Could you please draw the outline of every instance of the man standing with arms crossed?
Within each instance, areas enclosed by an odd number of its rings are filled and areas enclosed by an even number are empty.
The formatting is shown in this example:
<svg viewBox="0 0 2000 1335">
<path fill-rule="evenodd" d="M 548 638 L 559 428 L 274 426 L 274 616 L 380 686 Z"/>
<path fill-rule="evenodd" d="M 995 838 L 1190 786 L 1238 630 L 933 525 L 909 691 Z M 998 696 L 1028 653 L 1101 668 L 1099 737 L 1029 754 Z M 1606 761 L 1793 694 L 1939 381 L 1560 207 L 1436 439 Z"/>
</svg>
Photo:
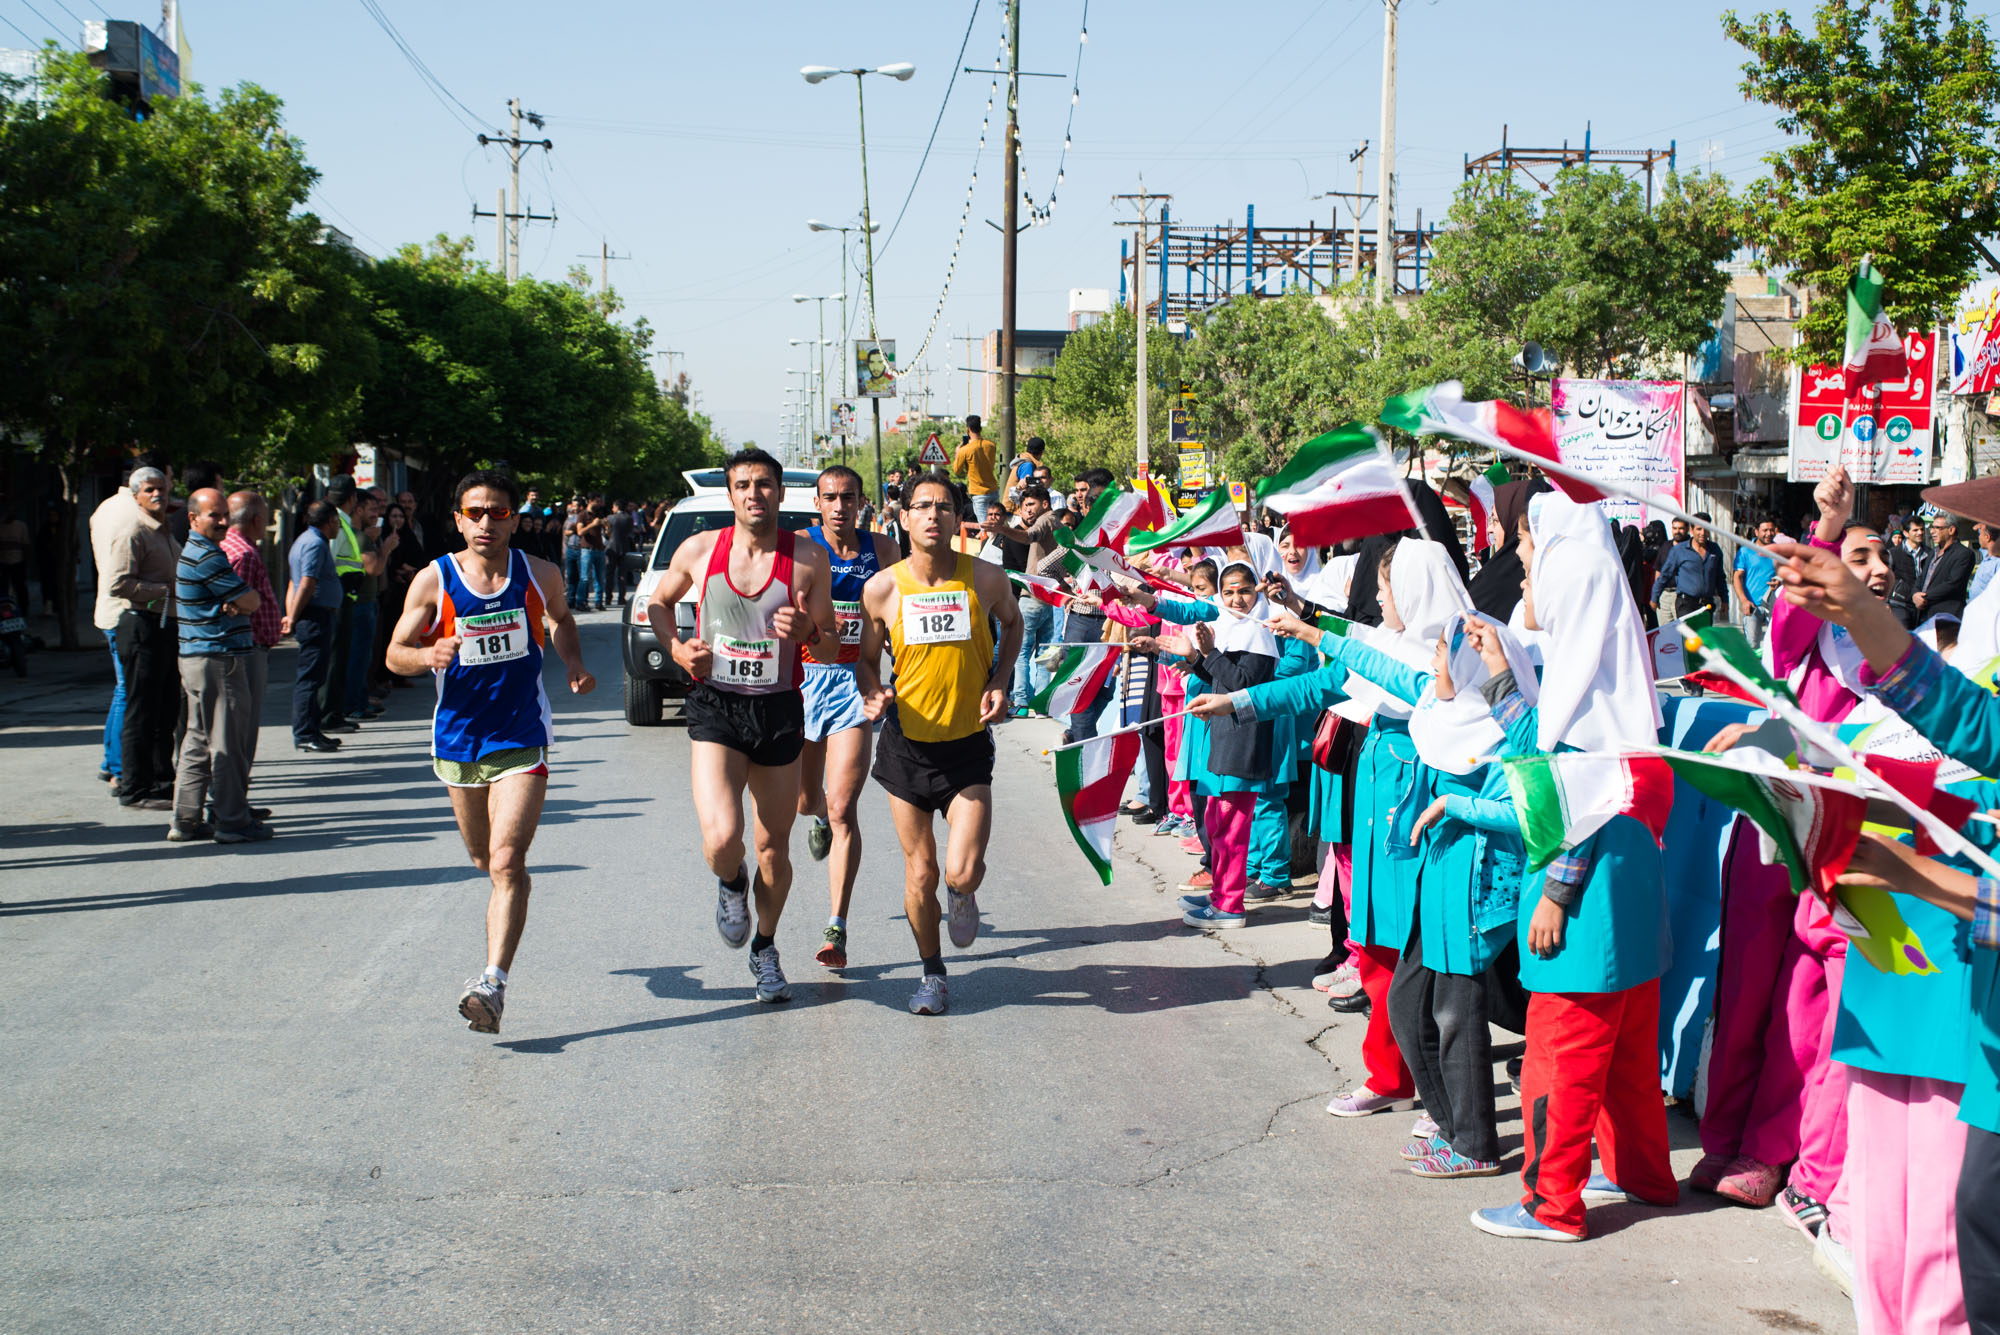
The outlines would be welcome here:
<svg viewBox="0 0 2000 1335">
<path fill-rule="evenodd" d="M 544 645 L 551 643 L 567 668 L 567 684 L 574 694 L 588 694 L 596 683 L 583 664 L 578 629 L 565 597 L 560 571 L 550 563 L 510 549 L 521 500 L 516 482 L 504 473 L 484 469 L 464 476 L 454 491 L 454 519 L 466 550 L 441 557 L 413 577 L 385 660 L 390 670 L 404 676 L 435 673 L 439 693 L 433 728 L 434 771 L 448 786 L 457 823 L 475 866 L 489 874 L 492 884 L 487 913 L 488 966 L 467 983 L 457 1008 L 474 1032 L 498 1033 L 511 965 L 525 924 L 531 880 L 525 863 L 547 792 L 547 751 L 553 740 L 550 704 L 542 683 Z"/>
<path fill-rule="evenodd" d="M 946 974 L 939 937 L 939 862 L 932 815 L 944 812 L 950 836 L 942 875 L 947 889 L 951 940 L 961 950 L 973 944 L 978 930 L 977 890 L 983 878 L 991 819 L 994 746 L 989 725 L 1007 710 L 1007 692 L 1023 629 L 1019 608 L 1003 568 L 954 550 L 950 542 L 959 530 L 958 489 L 946 476 L 919 474 L 905 492 L 912 556 L 869 580 L 863 594 L 864 617 L 856 674 L 868 718 L 885 720 L 873 775 L 889 796 L 891 812 L 906 861 L 905 907 L 922 962 L 922 982 L 908 1005 L 915 1015 L 940 1015 L 947 1007 Z M 877 668 L 885 643 L 894 655 L 893 686 L 883 686 Z M 1002 633 L 997 655 L 987 621 L 997 617 Z"/>
<path fill-rule="evenodd" d="M 759 1002 L 776 1003 L 791 999 L 773 939 L 792 878 L 788 843 L 799 800 L 805 720 L 801 686 L 803 649 L 818 663 L 834 662 L 839 647 L 826 550 L 778 526 L 784 489 L 781 464 L 766 452 L 750 447 L 731 456 L 723 468 L 735 521 L 731 528 L 693 535 L 680 544 L 648 604 L 649 623 L 667 638 L 675 662 L 694 680 L 684 703 L 691 748 L 692 788 L 705 859 L 719 883 L 715 925 L 727 947 L 751 946 L 750 965 Z M 755 804 L 756 932 L 752 937 L 749 907 L 750 875 L 745 863 L 742 796 L 746 785 Z M 680 640 L 674 610 L 682 594 L 697 590 L 696 637 Z"/>
<path fill-rule="evenodd" d="M 900 560 L 900 549 L 885 536 L 857 531 L 857 520 L 863 502 L 862 479 L 856 470 L 838 464 L 822 471 L 816 481 L 815 502 L 823 521 L 805 534 L 827 552 L 839 647 L 834 663 L 804 662 L 805 745 L 803 749 L 799 813 L 809 817 L 808 849 L 815 862 L 829 858 L 830 918 L 816 960 L 830 969 L 846 968 L 847 915 L 862 853 L 856 806 L 868 772 L 873 729 L 864 711 L 855 676 L 862 631 L 861 593 L 870 578 Z"/>
</svg>

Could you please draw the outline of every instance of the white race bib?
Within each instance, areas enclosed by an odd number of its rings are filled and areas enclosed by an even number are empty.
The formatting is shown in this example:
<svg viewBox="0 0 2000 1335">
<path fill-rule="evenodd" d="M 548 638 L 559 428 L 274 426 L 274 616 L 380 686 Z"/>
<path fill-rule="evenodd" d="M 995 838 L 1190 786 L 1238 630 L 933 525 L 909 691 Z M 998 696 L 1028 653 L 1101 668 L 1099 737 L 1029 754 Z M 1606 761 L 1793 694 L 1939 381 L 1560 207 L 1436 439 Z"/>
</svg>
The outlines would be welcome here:
<svg viewBox="0 0 2000 1335">
<path fill-rule="evenodd" d="M 1892 715 L 1862 732 L 1853 745 L 1855 750 L 1899 760 L 1918 762 L 1940 761 L 1935 781 L 1939 786 L 1979 778 L 1977 771 L 1950 757 L 1900 717 Z"/>
<path fill-rule="evenodd" d="M 714 641 L 712 678 L 718 682 L 738 686 L 769 685 L 777 681 L 777 639 L 739 640 L 718 633 Z"/>
<path fill-rule="evenodd" d="M 843 645 L 857 645 L 861 642 L 863 613 L 860 602 L 845 602 L 836 600 L 833 605 L 836 613 L 838 640 Z"/>
<path fill-rule="evenodd" d="M 900 609 L 904 643 L 909 644 L 931 644 L 969 641 L 971 637 L 970 595 L 961 589 L 903 595 Z"/>
<path fill-rule="evenodd" d="M 527 655 L 529 633 L 525 609 L 514 610 L 458 617 L 457 630 L 462 639 L 458 652 L 458 664 L 472 667 L 483 666 L 520 659 Z"/>
</svg>

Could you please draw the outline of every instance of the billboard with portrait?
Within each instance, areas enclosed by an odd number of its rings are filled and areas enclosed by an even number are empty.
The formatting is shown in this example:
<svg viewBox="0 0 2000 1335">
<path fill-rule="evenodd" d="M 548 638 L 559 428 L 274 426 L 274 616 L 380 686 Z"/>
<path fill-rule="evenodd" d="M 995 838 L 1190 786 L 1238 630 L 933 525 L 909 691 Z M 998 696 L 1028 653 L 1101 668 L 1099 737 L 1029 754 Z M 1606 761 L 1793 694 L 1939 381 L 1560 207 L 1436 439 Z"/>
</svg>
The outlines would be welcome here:
<svg viewBox="0 0 2000 1335">
<path fill-rule="evenodd" d="M 891 339 L 855 339 L 854 344 L 854 358 L 856 370 L 856 396 L 875 399 L 896 397 L 895 341 Z"/>
</svg>

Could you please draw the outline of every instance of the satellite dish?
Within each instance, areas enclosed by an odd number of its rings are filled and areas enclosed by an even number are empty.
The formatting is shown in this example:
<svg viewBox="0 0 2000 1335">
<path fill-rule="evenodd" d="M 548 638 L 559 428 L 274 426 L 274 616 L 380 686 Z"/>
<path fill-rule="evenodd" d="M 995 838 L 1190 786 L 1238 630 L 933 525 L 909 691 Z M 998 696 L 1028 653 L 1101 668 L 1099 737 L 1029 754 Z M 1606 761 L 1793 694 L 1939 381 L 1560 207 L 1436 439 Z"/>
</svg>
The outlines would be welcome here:
<svg viewBox="0 0 2000 1335">
<path fill-rule="evenodd" d="M 1521 351 L 1512 358 L 1513 365 L 1531 374 L 1540 374 L 1553 368 L 1555 364 L 1547 355 L 1539 343 L 1531 340 L 1525 343 Z"/>
</svg>

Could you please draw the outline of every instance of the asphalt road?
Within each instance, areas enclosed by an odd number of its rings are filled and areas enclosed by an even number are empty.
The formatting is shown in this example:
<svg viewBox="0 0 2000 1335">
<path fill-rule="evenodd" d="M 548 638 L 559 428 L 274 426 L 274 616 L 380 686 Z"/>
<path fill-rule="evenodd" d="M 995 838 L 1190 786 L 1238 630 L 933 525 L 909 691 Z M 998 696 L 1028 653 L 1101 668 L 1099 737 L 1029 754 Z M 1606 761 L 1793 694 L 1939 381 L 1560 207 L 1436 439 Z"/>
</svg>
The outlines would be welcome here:
<svg viewBox="0 0 2000 1335">
<path fill-rule="evenodd" d="M 557 698 L 559 755 L 533 866 L 534 902 L 498 1040 L 469 1033 L 454 1012 L 460 984 L 480 966 L 485 881 L 470 869 L 425 755 L 429 689 L 419 684 L 333 758 L 293 753 L 283 726 L 291 655 L 278 655 L 253 798 L 276 809 L 277 841 L 247 848 L 167 845 L 162 816 L 118 810 L 94 779 L 108 675 L 101 660 L 40 655 L 28 681 L 0 680 L 0 1312 L 0 1331 L 1432 1331 L 1846 1331 L 1853 1318 L 1781 1218 L 1693 1198 L 1674 1211 L 1599 1207 L 1588 1245 L 1561 1248 L 1476 1234 L 1465 1215 L 1518 1194 L 1518 1177 L 1430 1184 L 1400 1171 L 1407 1114 L 1341 1122 L 1321 1111 L 1329 1094 L 1359 1080 L 1360 1020 L 1332 1015 L 1305 983 L 1325 943 L 1299 896 L 1218 938 L 1181 928 L 1169 905 L 1192 860 L 1128 828 L 1114 885 L 1100 888 L 1061 826 L 1039 721 L 1003 728 L 983 933 L 973 949 L 951 954 L 952 1012 L 922 1020 L 904 1010 L 918 973 L 900 913 L 901 863 L 879 791 L 863 799 L 867 843 L 845 977 L 811 962 L 824 914 L 824 869 L 805 860 L 780 939 L 796 997 L 788 1007 L 755 1004 L 744 955 L 720 944 L 689 802 L 688 745 L 680 728 L 628 729 L 618 708 L 615 626 L 605 615 L 584 628 L 599 694 Z M 1519 1168 L 1518 1112 L 1506 1103 L 1502 1127 L 1510 1175 Z M 1695 1159 L 1692 1123 L 1673 1117 L 1680 1171 Z"/>
</svg>

